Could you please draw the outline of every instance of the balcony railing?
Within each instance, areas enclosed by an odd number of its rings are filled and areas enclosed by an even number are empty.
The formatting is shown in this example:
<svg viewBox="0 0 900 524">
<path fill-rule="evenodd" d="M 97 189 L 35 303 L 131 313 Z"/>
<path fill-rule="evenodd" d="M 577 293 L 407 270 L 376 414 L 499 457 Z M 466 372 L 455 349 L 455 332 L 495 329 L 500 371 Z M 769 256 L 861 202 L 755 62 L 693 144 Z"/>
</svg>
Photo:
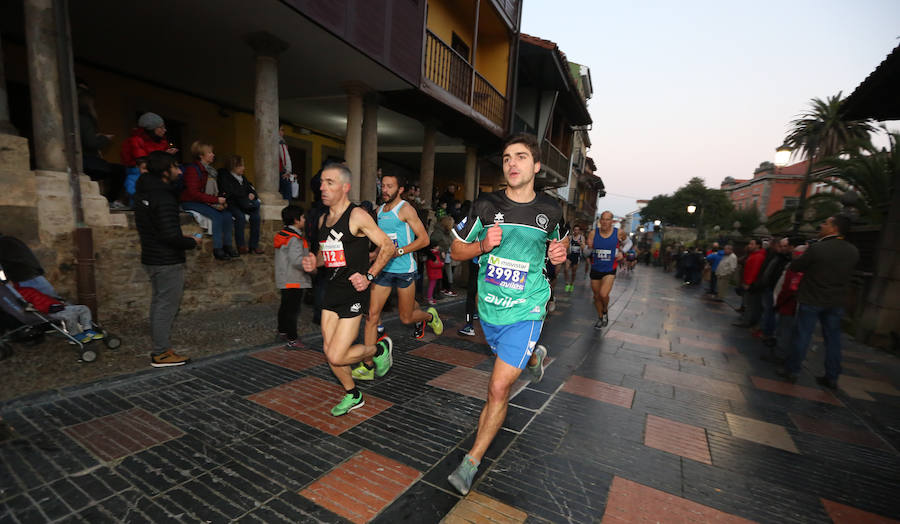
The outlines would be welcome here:
<svg viewBox="0 0 900 524">
<path fill-rule="evenodd" d="M 568 157 L 556 148 L 549 140 L 544 139 L 541 147 L 542 165 L 554 171 L 559 175 L 567 179 L 568 175 L 569 161 Z"/>
<path fill-rule="evenodd" d="M 424 74 L 427 79 L 465 103 L 498 126 L 503 127 L 506 110 L 506 98 L 483 77 L 477 73 L 467 59 L 453 49 L 430 31 L 427 31 Z"/>
</svg>

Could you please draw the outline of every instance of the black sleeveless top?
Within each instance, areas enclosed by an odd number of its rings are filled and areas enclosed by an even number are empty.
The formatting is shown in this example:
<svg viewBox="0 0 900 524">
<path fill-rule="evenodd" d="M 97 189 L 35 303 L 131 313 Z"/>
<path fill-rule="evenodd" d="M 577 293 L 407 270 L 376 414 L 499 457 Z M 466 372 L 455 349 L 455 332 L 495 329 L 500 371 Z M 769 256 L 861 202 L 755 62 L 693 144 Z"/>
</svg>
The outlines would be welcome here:
<svg viewBox="0 0 900 524">
<path fill-rule="evenodd" d="M 328 282 L 328 289 L 336 291 L 343 288 L 356 292 L 349 280 L 350 275 L 357 272 L 365 277 L 369 266 L 369 240 L 366 236 L 358 237 L 351 233 L 349 223 L 351 214 L 356 205 L 351 203 L 334 225 L 327 227 L 328 214 L 326 213 L 319 231 L 319 245 L 325 264 L 325 276 Z"/>
</svg>

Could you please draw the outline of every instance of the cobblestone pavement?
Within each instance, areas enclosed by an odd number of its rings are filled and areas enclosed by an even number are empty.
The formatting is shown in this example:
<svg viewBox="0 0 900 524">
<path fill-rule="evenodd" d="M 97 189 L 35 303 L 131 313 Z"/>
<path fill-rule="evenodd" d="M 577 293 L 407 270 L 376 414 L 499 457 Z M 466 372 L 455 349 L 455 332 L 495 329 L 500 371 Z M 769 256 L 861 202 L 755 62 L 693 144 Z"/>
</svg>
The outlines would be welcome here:
<svg viewBox="0 0 900 524">
<path fill-rule="evenodd" d="M 894 356 L 847 342 L 841 388 L 835 393 L 815 386 L 822 350 L 812 352 L 807 370 L 795 386 L 778 380 L 771 365 L 759 360 L 763 347 L 745 332 L 730 326 L 735 314 L 727 305 L 704 301 L 698 288 L 683 289 L 668 275 L 644 266 L 615 284 L 610 328 L 596 332 L 588 282 L 580 279 L 574 293 L 559 292 L 559 308 L 547 321 L 542 338 L 552 357 L 541 384 L 518 383 L 505 425 L 487 454 L 469 496 L 460 498 L 445 480 L 471 444 L 492 363 L 482 337 L 457 336 L 463 312 L 461 304 L 443 306 L 445 335 L 417 340 L 396 320 L 386 325 L 395 342 L 395 367 L 385 378 L 362 386 L 367 405 L 339 419 L 326 413 L 341 391 L 324 361 L 319 336 L 305 336 L 306 350 L 292 351 L 271 347 L 236 350 L 180 368 L 146 371 L 10 401 L 0 405 L 0 414 L 18 434 L 0 444 L 0 522 L 82 521 L 87 522 L 245 521 L 250 522 L 731 522 L 898 522 L 900 477 L 900 365 Z"/>
</svg>

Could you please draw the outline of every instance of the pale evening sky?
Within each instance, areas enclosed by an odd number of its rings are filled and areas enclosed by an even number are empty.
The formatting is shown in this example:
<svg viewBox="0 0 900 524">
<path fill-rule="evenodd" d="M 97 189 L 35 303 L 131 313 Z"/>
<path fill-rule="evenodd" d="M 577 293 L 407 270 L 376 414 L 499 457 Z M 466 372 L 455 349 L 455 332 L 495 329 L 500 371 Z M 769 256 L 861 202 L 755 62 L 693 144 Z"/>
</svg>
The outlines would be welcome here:
<svg viewBox="0 0 900 524">
<path fill-rule="evenodd" d="M 598 203 L 620 215 L 636 209 L 635 197 L 648 199 L 660 193 L 670 193 L 694 176 L 702 177 L 708 186 L 718 188 L 723 177 L 749 178 L 760 162 L 773 159 L 775 148 L 782 143 L 790 121 L 807 107 L 810 97 L 824 98 L 842 91 L 846 97 L 900 42 L 900 0 L 820 0 L 686 1 L 524 0 L 522 32 L 556 42 L 570 61 L 590 66 L 594 94 L 588 105 L 593 121 L 589 154 L 596 162 L 609 195 Z"/>
</svg>

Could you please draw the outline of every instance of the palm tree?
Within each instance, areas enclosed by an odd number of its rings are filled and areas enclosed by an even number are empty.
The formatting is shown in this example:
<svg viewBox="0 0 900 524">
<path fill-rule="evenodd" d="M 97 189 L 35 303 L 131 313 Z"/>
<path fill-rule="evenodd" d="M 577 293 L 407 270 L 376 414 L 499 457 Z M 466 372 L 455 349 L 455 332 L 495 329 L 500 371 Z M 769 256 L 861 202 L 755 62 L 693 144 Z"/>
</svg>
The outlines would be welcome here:
<svg viewBox="0 0 900 524">
<path fill-rule="evenodd" d="M 897 190 L 892 184 L 900 169 L 900 155 L 898 149 L 898 141 L 900 141 L 900 132 L 888 131 L 886 127 L 881 126 L 889 140 L 889 148 L 879 150 L 868 140 L 851 148 L 845 158 L 834 158 L 826 160 L 824 164 L 835 169 L 814 177 L 814 181 L 823 183 L 837 189 L 839 193 L 855 191 L 860 197 L 857 207 L 862 217 L 872 224 L 880 224 L 887 213 L 893 191 Z"/>
<path fill-rule="evenodd" d="M 817 98 L 810 99 L 810 108 L 791 122 L 791 129 L 784 143 L 792 148 L 795 154 L 800 153 L 808 162 L 806 173 L 801 188 L 798 205 L 794 217 L 794 233 L 796 233 L 801 222 L 806 203 L 806 195 L 811 178 L 813 165 L 829 157 L 836 156 L 845 151 L 849 145 L 867 140 L 874 128 L 868 120 L 846 120 L 844 116 L 842 92 L 824 100 Z"/>
</svg>

